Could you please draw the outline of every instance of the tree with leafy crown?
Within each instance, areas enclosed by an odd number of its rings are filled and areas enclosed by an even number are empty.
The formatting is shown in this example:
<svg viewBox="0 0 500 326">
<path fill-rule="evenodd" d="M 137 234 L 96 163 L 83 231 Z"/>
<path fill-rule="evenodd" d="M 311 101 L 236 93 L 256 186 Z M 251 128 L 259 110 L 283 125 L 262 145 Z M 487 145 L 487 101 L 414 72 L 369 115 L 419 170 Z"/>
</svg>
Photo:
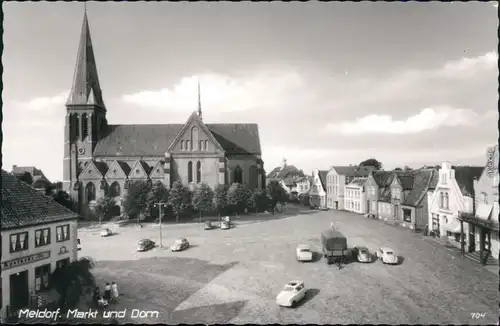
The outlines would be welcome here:
<svg viewBox="0 0 500 326">
<path fill-rule="evenodd" d="M 212 210 L 213 204 L 214 193 L 210 187 L 205 183 L 199 183 L 196 187 L 193 196 L 192 203 L 194 210 L 198 211 L 200 219 L 200 223 L 202 221 L 202 217 L 204 213 L 208 213 Z"/>
<path fill-rule="evenodd" d="M 188 209 L 191 204 L 191 193 L 189 189 L 183 185 L 179 180 L 173 183 L 171 190 L 170 189 L 168 202 L 171 206 L 173 212 L 176 218 L 176 222 L 179 222 L 179 216 L 185 213 Z"/>
<path fill-rule="evenodd" d="M 136 181 L 130 182 L 129 187 L 127 193 L 123 202 L 123 210 L 126 215 L 129 219 L 137 218 L 146 211 L 147 207 L 147 197 L 150 190 L 150 186 L 147 182 L 140 180 Z"/>
<path fill-rule="evenodd" d="M 227 185 L 223 184 L 219 184 L 215 189 L 213 199 L 213 206 L 214 208 L 217 212 L 219 216 L 226 211 L 228 205 L 227 200 L 227 193 L 229 188 Z"/>
</svg>

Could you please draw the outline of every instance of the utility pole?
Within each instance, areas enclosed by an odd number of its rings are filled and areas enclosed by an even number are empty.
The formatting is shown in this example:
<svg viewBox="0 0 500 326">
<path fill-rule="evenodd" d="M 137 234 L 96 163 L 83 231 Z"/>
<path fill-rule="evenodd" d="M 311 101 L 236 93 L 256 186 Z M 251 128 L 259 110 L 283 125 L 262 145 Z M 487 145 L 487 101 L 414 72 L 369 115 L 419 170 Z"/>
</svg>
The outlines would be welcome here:
<svg viewBox="0 0 500 326">
<path fill-rule="evenodd" d="M 159 208 L 159 218 L 160 240 L 160 248 L 164 247 L 162 245 L 162 207 L 166 207 L 166 203 L 162 202 L 157 202 L 159 203 L 155 203 L 154 206 Z"/>
</svg>

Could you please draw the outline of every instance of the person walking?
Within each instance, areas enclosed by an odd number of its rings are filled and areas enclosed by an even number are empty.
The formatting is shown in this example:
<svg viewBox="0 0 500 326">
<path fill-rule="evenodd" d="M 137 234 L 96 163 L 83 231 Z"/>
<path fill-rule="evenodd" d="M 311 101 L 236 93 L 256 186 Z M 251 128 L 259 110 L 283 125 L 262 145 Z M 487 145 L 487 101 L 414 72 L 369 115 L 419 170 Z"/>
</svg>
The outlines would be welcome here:
<svg viewBox="0 0 500 326">
<path fill-rule="evenodd" d="M 107 282 L 104 289 L 104 299 L 109 301 L 111 297 L 111 285 Z"/>
<path fill-rule="evenodd" d="M 118 301 L 119 297 L 119 294 L 117 284 L 114 282 L 112 282 L 111 289 L 111 296 L 113 301 Z"/>
</svg>

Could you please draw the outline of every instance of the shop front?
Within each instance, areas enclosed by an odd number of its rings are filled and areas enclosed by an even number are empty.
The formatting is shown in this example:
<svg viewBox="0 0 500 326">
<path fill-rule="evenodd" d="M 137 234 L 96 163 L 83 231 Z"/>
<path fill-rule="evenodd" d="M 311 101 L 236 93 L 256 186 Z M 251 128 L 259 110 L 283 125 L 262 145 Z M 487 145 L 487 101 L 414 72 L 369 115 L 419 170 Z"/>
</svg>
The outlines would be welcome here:
<svg viewBox="0 0 500 326">
<path fill-rule="evenodd" d="M 463 226 L 464 222 L 468 227 L 469 230 L 468 235 L 468 245 L 465 249 L 465 244 L 462 240 L 462 254 L 479 252 L 479 261 L 483 264 L 487 264 L 488 258 L 492 257 L 493 258 L 498 259 L 498 249 L 499 251 L 498 237 L 499 227 L 498 222 L 492 220 L 491 218 L 492 205 L 479 204 L 475 215 L 462 213 L 460 216 L 460 221 Z"/>
</svg>

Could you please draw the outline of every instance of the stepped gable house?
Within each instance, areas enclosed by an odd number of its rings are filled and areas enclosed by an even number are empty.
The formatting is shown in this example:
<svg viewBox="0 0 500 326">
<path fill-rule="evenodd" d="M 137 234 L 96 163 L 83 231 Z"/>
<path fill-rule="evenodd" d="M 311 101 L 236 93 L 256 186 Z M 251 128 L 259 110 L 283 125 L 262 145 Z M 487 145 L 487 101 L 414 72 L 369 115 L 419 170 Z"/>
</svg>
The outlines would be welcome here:
<svg viewBox="0 0 500 326">
<path fill-rule="evenodd" d="M 89 207 L 98 199 L 106 194 L 114 197 L 118 206 L 126 193 L 129 183 L 134 180 L 144 180 L 153 184 L 160 182 L 169 187 L 178 180 L 187 185 L 204 182 L 213 187 L 219 184 L 243 183 L 252 188 L 265 186 L 265 176 L 261 152 L 258 124 L 211 124 L 203 122 L 199 92 L 198 96 L 198 110 L 190 115 L 185 124 L 119 125 L 109 125 L 106 116 L 107 110 L 100 87 L 87 16 L 85 12 L 81 33 L 73 82 L 69 97 L 66 103 L 66 113 L 64 147 L 64 163 L 63 186 L 78 203 L 79 212 L 83 215 L 87 215 Z"/>
</svg>

